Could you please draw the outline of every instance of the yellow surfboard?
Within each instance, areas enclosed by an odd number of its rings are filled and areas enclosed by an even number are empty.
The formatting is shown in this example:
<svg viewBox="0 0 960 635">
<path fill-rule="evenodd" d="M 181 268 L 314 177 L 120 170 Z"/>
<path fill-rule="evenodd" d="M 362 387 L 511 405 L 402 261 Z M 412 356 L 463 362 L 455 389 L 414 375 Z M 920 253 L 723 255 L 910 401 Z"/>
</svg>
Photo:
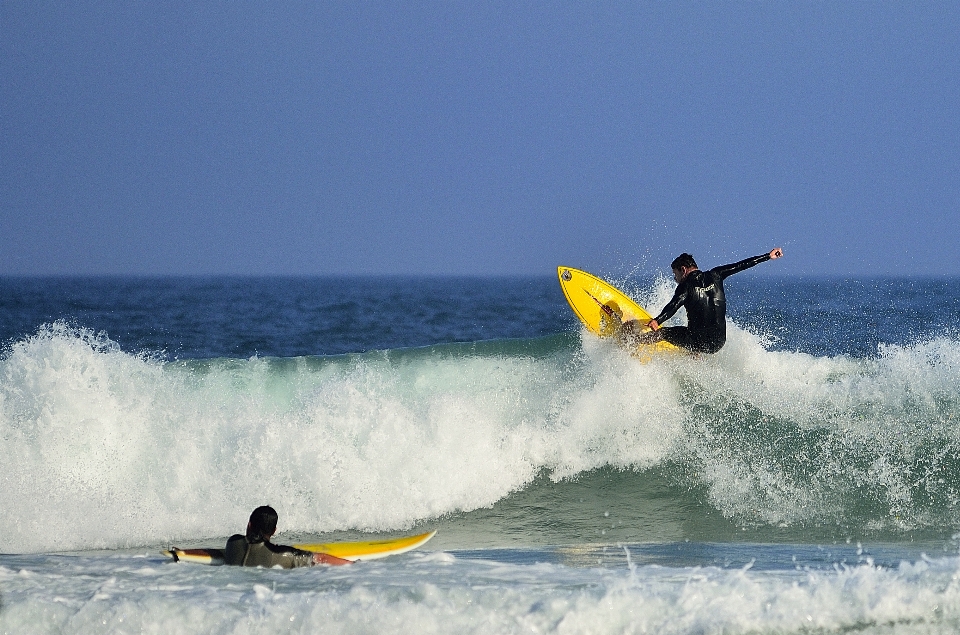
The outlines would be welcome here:
<svg viewBox="0 0 960 635">
<path fill-rule="evenodd" d="M 317 553 L 322 553 L 351 561 L 370 560 L 401 554 L 420 547 L 436 535 L 436 530 L 422 534 L 391 539 L 367 541 L 312 544 L 295 544 L 296 548 Z M 224 554 L 222 549 L 179 549 L 174 547 L 160 553 L 177 561 L 211 565 L 224 565 Z"/>
<path fill-rule="evenodd" d="M 296 544 L 295 547 L 303 550 L 322 553 L 353 561 L 378 559 L 393 555 L 397 555 L 415 549 L 429 541 L 437 532 L 432 531 L 427 533 L 394 539 L 371 541 L 309 544 Z"/>
<path fill-rule="evenodd" d="M 621 323 L 631 320 L 637 320 L 644 325 L 653 318 L 627 295 L 609 283 L 587 272 L 569 267 L 559 266 L 558 271 L 560 285 L 571 308 L 588 330 L 601 337 L 615 336 Z M 679 348 L 668 342 L 662 341 L 651 345 L 641 345 L 631 352 L 646 362 L 653 354 L 665 352 L 680 352 Z"/>
</svg>

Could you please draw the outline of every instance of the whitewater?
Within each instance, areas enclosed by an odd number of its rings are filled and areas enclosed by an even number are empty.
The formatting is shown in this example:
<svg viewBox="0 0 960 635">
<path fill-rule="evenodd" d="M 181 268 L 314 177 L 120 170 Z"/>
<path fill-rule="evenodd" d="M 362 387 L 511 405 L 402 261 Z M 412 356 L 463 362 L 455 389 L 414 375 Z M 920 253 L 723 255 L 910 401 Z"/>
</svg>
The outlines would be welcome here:
<svg viewBox="0 0 960 635">
<path fill-rule="evenodd" d="M 445 280 L 71 280 L 3 280 L 7 312 L 0 369 L 0 623 L 1 632 L 162 632 L 501 633 L 952 632 L 959 627 L 960 425 L 960 286 L 949 280 L 873 280 L 844 298 L 835 280 L 785 281 L 743 276 L 727 283 L 731 307 L 727 346 L 715 356 L 657 358 L 646 365 L 580 329 L 567 313 L 558 285 L 550 279 L 495 279 L 454 295 Z M 280 512 L 279 542 L 312 542 L 439 531 L 423 550 L 373 563 L 295 571 L 249 570 L 169 563 L 158 552 L 165 547 L 217 546 L 243 528 L 251 509 L 269 503 Z M 662 306 L 673 287 L 664 279 L 619 282 L 648 307 Z M 879 307 L 915 318 L 901 323 L 878 317 Z"/>
</svg>

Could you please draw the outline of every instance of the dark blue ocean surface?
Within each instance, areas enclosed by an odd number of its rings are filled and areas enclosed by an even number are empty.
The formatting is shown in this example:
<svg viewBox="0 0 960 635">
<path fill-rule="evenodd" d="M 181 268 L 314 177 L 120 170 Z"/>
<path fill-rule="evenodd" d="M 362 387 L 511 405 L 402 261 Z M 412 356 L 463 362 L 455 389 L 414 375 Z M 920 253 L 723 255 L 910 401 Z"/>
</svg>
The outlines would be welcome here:
<svg viewBox="0 0 960 635">
<path fill-rule="evenodd" d="M 556 282 L 550 278 L 402 278 L 398 277 L 302 278 L 6 278 L 0 279 L 0 340 L 7 342 L 33 334 L 40 325 L 60 320 L 106 334 L 125 351 L 159 353 L 169 358 L 193 358 L 325 355 L 504 338 L 531 338 L 573 329 L 576 323 Z"/>
<path fill-rule="evenodd" d="M 285 278 L 212 277 L 208 278 L 118 278 L 102 277 L 0 278 L 0 340 L 6 344 L 32 334 L 42 325 L 59 320 L 105 334 L 127 352 L 158 354 L 169 359 L 266 356 L 281 357 L 334 354 L 508 338 L 534 338 L 577 330 L 577 325 L 554 276 L 497 278 L 409 278 L 405 277 Z M 788 278 L 742 275 L 727 279 L 728 315 L 741 326 L 768 337 L 772 350 L 794 350 L 819 355 L 873 356 L 880 343 L 903 344 L 957 332 L 960 321 L 960 278 L 882 278 L 860 279 Z M 633 287 L 651 286 L 653 281 L 638 281 Z M 647 307 L 653 314 L 661 307 Z"/>
<path fill-rule="evenodd" d="M 772 338 L 770 350 L 796 350 L 817 356 L 848 355 L 855 357 L 868 357 L 876 354 L 880 343 L 903 345 L 943 336 L 955 338 L 960 330 L 960 278 L 786 278 L 734 276 L 725 282 L 728 300 L 728 313 L 739 325 Z"/>
</svg>

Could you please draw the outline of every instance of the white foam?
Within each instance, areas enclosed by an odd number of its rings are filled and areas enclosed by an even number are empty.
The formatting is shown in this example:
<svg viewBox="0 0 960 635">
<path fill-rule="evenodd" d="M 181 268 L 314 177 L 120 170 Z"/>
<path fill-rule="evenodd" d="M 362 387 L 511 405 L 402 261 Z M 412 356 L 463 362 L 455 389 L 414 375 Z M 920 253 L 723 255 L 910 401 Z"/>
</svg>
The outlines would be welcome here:
<svg viewBox="0 0 960 635">
<path fill-rule="evenodd" d="M 281 529 L 313 533 L 347 528 L 396 529 L 449 512 L 487 506 L 530 482 L 543 467 L 565 475 L 606 464 L 654 463 L 667 446 L 662 439 L 641 427 L 654 413 L 636 396 L 649 389 L 650 373 L 638 373 L 628 357 L 599 370 L 593 382 L 567 377 L 561 361 L 518 357 L 401 356 L 396 362 L 378 353 L 316 364 L 301 360 L 294 365 L 261 359 L 221 361 L 209 364 L 168 364 L 123 353 L 107 340 L 58 324 L 14 345 L 2 361 L 3 384 L 0 393 L 0 450 L 10 468 L 0 475 L 0 505 L 11 512 L 0 518 L 7 552 L 118 547 L 223 535 L 242 529 L 251 508 L 269 502 L 281 512 Z"/>
<path fill-rule="evenodd" d="M 115 557 L 57 562 L 26 576 L 0 565 L 0 586 L 4 591 L 4 609 L 0 614 L 0 631 L 23 633 L 109 633 L 154 632 L 185 634 L 216 632 L 286 633 L 647 633 L 808 632 L 909 633 L 954 632 L 960 625 L 960 595 L 957 558 L 925 560 L 888 569 L 868 564 L 824 570 L 756 571 L 749 567 L 737 570 L 708 567 L 672 568 L 652 566 L 615 569 L 576 569 L 558 565 L 515 565 L 455 559 L 413 558 L 341 568 L 287 571 L 152 565 L 146 561 Z"/>
<path fill-rule="evenodd" d="M 0 532 L 7 552 L 126 547 L 222 536 L 241 530 L 252 507 L 272 503 L 281 513 L 281 531 L 322 532 L 352 528 L 379 530 L 408 528 L 419 520 L 490 505 L 527 484 L 543 469 L 558 480 L 606 465 L 641 470 L 678 454 L 699 461 L 714 504 L 726 514 L 776 524 L 843 514 L 831 488 L 862 479 L 881 484 L 890 502 L 910 522 L 920 522 L 896 454 L 937 437 L 956 439 L 959 344 L 946 340 L 884 349 L 877 359 L 824 358 L 766 350 L 761 339 L 731 325 L 729 345 L 715 356 L 655 360 L 643 365 L 608 343 L 586 335 L 573 361 L 566 353 L 550 357 L 369 354 L 329 360 L 223 360 L 207 363 L 165 363 L 120 352 L 107 338 L 57 324 L 13 345 L 0 362 L 0 454 L 5 460 L 0 476 Z M 792 482 L 775 464 L 755 463 L 718 451 L 698 409 L 716 396 L 799 426 L 825 430 L 841 448 L 866 445 L 891 447 L 860 474 L 845 465 L 843 453 L 828 456 L 821 477 L 836 469 L 839 477 L 823 486 Z"/>
<path fill-rule="evenodd" d="M 762 461 L 725 452 L 723 440 L 714 436 L 709 427 L 697 423 L 689 429 L 687 448 L 699 456 L 714 504 L 726 514 L 770 524 L 844 521 L 847 494 L 858 488 L 881 490 L 884 498 L 874 504 L 890 507 L 889 517 L 876 521 L 906 528 L 946 520 L 927 515 L 923 501 L 913 502 L 917 494 L 950 497 L 945 489 L 935 492 L 950 477 L 948 465 L 938 466 L 939 458 L 928 455 L 930 446 L 949 453 L 949 444 L 958 439 L 957 417 L 960 412 L 960 381 L 956 372 L 960 351 L 960 344 L 946 338 L 905 347 L 883 346 L 876 358 L 816 357 L 801 353 L 768 351 L 761 338 L 730 324 L 727 347 L 696 365 L 676 366 L 677 377 L 696 386 L 705 399 L 691 399 L 695 405 L 709 404 L 717 414 L 730 409 L 728 416 L 747 434 L 761 438 L 771 426 L 783 421 L 799 435 L 811 430 L 811 441 L 788 449 L 800 454 L 772 456 Z M 808 463 L 807 479 L 792 478 L 784 463 Z M 919 477 L 906 469 L 919 460 L 932 460 L 931 472 Z"/>
</svg>

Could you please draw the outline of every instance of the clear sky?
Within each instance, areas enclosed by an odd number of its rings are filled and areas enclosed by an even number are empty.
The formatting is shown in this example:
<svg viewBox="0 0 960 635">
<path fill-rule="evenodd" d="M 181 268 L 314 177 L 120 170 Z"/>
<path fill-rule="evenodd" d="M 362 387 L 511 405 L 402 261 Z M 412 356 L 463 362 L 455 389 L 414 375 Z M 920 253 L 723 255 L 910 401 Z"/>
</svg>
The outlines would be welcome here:
<svg viewBox="0 0 960 635">
<path fill-rule="evenodd" d="M 960 2 L 501 2 L 225 1 L 3 0 L 0 4 L 0 274 L 553 274 L 559 263 L 603 273 L 662 271 L 680 251 L 691 251 L 705 268 L 783 246 L 787 257 L 764 267 L 783 274 L 960 274 Z"/>
</svg>

